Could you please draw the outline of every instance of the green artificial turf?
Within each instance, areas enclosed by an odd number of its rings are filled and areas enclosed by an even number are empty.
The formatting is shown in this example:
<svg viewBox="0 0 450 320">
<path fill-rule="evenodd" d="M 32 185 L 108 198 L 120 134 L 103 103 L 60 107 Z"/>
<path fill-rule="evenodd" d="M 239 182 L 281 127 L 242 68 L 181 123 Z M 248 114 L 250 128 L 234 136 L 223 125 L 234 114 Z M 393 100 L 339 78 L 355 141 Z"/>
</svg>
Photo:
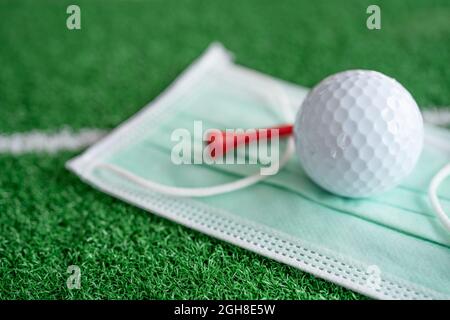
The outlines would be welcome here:
<svg viewBox="0 0 450 320">
<path fill-rule="evenodd" d="M 448 105 L 450 101 L 450 70 L 447 65 L 450 60 L 450 4 L 448 0 L 382 1 L 231 1 L 126 1 L 122 0 L 50 1 L 0 0 L 0 134 L 38 129 L 52 131 L 68 126 L 75 129 L 86 127 L 111 129 L 132 115 L 160 92 L 213 41 L 219 41 L 236 54 L 237 62 L 275 76 L 309 87 L 324 77 L 337 71 L 353 68 L 375 69 L 395 77 L 411 91 L 420 105 Z M 358 299 L 362 296 L 302 272 L 154 216 L 92 189 L 66 170 L 63 164 L 76 153 L 60 153 L 56 155 L 34 154 L 20 156 L 0 155 L 0 299 L 108 298 L 113 299 L 144 298 L 188 298 Z M 382 10 L 382 30 L 370 31 L 365 26 L 367 5 L 378 3 Z M 82 31 L 69 31 L 66 27 L 66 6 L 78 3 L 82 12 Z M 67 267 L 73 264 L 81 267 L 81 290 L 70 290 L 66 288 Z"/>
<path fill-rule="evenodd" d="M 140 298 L 165 299 L 173 298 L 194 299 L 209 298 L 252 299 L 256 298 L 299 299 L 324 298 L 357 298 L 358 295 L 287 266 L 209 237 L 150 214 L 94 190 L 63 169 L 64 162 L 74 155 L 66 153 L 57 157 L 30 155 L 17 158 L 0 156 L 0 165 L 4 170 L 0 189 L 2 217 L 0 252 L 2 257 L 0 265 L 0 298 L 110 298 L 117 299 Z M 67 267 L 74 264 L 81 268 L 81 290 L 70 290 L 66 289 Z"/>
</svg>

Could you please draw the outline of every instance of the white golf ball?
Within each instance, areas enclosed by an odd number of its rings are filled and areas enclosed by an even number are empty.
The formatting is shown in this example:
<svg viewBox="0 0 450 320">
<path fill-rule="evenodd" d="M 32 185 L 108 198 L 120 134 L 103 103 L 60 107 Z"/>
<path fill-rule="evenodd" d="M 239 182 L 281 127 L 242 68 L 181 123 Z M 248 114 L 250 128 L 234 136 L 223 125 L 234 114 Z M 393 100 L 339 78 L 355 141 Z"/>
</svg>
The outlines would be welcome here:
<svg viewBox="0 0 450 320">
<path fill-rule="evenodd" d="M 378 72 L 362 70 L 351 70 L 333 75 L 323 80 L 310 91 L 297 114 L 294 130 L 297 151 L 304 170 L 311 179 L 325 189 L 333 193 L 347 197 L 365 197 L 380 193 L 395 186 L 412 171 L 421 153 L 423 142 L 423 121 L 419 108 L 410 93 L 397 81 Z"/>
</svg>

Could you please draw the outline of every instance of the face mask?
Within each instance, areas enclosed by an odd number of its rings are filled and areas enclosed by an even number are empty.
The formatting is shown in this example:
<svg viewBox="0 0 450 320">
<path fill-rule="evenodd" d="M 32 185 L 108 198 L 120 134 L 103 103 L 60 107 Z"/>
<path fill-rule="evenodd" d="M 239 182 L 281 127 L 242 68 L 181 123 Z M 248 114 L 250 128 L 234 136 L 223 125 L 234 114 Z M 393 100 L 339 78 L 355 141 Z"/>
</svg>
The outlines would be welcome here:
<svg viewBox="0 0 450 320">
<path fill-rule="evenodd" d="M 220 164 L 194 163 L 201 154 L 204 142 L 192 141 L 194 164 L 175 164 L 171 157 L 174 145 L 173 131 L 182 127 L 193 133 L 195 121 L 201 120 L 204 129 L 219 128 L 258 128 L 293 122 L 296 111 L 308 90 L 233 64 L 229 54 L 219 45 L 214 45 L 182 75 L 172 86 L 157 99 L 83 154 L 67 163 L 68 168 L 94 187 L 139 207 L 199 231 L 287 264 L 371 297 L 393 299 L 450 298 L 450 236 L 436 215 L 434 209 L 442 213 L 450 211 L 450 181 L 444 181 L 445 170 L 434 178 L 431 193 L 435 200 L 433 208 L 428 199 L 428 187 L 435 174 L 450 160 L 450 131 L 432 126 L 425 126 L 425 147 L 413 173 L 396 188 L 378 196 L 366 199 L 347 199 L 333 195 L 316 186 L 305 174 L 294 151 L 291 139 L 279 139 L 280 161 L 269 164 L 279 168 L 276 175 L 263 175 L 260 169 L 264 164 L 253 162 L 251 148 L 245 151 L 238 150 L 236 156 L 249 162 L 245 164 Z"/>
</svg>

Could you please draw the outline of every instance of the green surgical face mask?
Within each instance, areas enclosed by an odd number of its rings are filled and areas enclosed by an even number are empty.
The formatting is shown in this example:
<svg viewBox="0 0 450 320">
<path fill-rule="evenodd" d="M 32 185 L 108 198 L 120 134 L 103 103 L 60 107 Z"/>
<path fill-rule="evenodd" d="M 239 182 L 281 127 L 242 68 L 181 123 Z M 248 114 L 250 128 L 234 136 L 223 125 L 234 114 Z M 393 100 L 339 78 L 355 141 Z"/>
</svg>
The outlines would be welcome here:
<svg viewBox="0 0 450 320">
<path fill-rule="evenodd" d="M 377 298 L 400 299 L 427 298 L 450 298 L 450 236 L 437 217 L 428 200 L 428 186 L 433 177 L 450 159 L 450 131 L 431 126 L 425 126 L 425 147 L 415 170 L 399 187 L 376 197 L 357 200 L 338 197 L 319 188 L 304 173 L 289 141 L 279 139 L 279 150 L 284 150 L 279 164 L 281 168 L 277 174 L 261 177 L 258 164 L 235 165 L 227 164 L 175 164 L 170 158 L 175 142 L 171 138 L 174 130 L 178 128 L 193 130 L 194 121 L 202 120 L 204 128 L 244 128 L 267 127 L 293 121 L 293 115 L 308 91 L 304 88 L 278 80 L 233 64 L 229 54 L 219 45 L 214 45 L 197 61 L 160 97 L 83 154 L 68 163 L 68 168 L 98 189 L 144 209 L 210 235 L 290 265 L 369 296 Z M 443 181 L 439 189 L 440 209 L 450 212 L 450 181 Z M 267 95 L 267 92 L 283 92 L 283 95 Z"/>
</svg>

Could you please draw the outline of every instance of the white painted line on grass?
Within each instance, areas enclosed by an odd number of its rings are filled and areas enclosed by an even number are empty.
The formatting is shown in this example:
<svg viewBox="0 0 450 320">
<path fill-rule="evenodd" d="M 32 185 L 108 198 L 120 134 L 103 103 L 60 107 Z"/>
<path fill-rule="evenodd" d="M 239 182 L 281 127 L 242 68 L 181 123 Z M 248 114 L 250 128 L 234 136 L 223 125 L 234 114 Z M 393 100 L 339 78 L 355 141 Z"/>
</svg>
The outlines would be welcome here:
<svg viewBox="0 0 450 320">
<path fill-rule="evenodd" d="M 450 124 L 450 107 L 439 108 L 435 107 L 430 107 L 432 108 L 422 110 L 422 114 L 425 122 L 436 125 L 445 126 L 449 126 Z"/>
<path fill-rule="evenodd" d="M 41 152 L 54 153 L 61 151 L 76 151 L 91 145 L 107 134 L 107 131 L 98 129 L 90 129 L 88 128 L 75 131 L 69 128 L 65 128 L 57 132 L 49 133 L 36 130 L 24 133 L 0 134 L 0 153 L 17 155 L 27 153 Z"/>
<path fill-rule="evenodd" d="M 86 128 L 75 131 L 69 128 L 65 128 L 61 130 L 53 133 L 47 133 L 42 131 L 34 130 L 29 132 L 8 134 L 0 134 L 0 154 L 11 154 L 18 155 L 26 153 L 40 152 L 55 153 L 61 151 L 77 151 L 93 144 L 106 135 L 109 131 L 98 129 Z M 432 108 L 421 110 L 426 123 L 443 126 L 450 126 L 450 107 Z"/>
</svg>

